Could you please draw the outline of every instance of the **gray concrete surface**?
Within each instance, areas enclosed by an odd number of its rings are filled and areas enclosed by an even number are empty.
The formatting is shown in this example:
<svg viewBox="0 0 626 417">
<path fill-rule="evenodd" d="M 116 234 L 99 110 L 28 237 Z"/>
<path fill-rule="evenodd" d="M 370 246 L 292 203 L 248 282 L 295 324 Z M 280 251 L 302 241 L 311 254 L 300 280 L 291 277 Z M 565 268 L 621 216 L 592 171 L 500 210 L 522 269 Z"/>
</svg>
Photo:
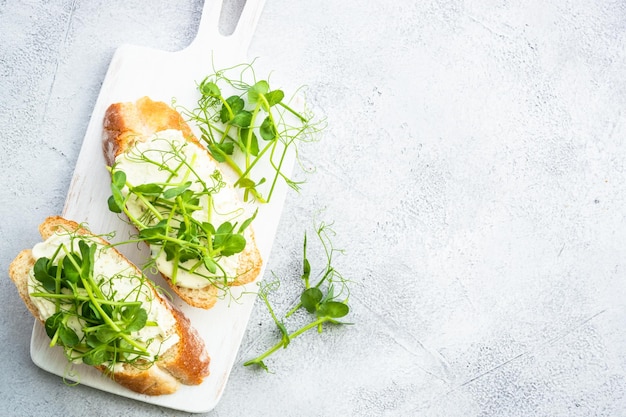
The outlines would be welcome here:
<svg viewBox="0 0 626 417">
<path fill-rule="evenodd" d="M 306 1 L 267 0 L 249 54 L 297 83 L 308 84 L 310 101 L 328 118 L 328 128 L 320 142 L 303 147 L 302 161 L 316 172 L 297 176 L 308 181 L 300 194 L 289 195 L 268 269 L 284 277 L 296 272 L 303 231 L 318 219 L 334 223 L 336 247 L 346 250 L 334 266 L 353 281 L 350 319 L 355 325 L 303 336 L 267 362 L 275 373 L 267 374 L 240 366 L 275 340 L 271 320 L 261 303 L 257 303 L 223 399 L 210 416 L 626 416 L 626 244 L 626 187 L 624 179 L 626 163 L 626 4 L 622 1 L 354 1 Z M 203 1 L 0 1 L 0 169 L 4 193 L 0 211 L 0 269 L 5 272 L 16 253 L 38 241 L 37 226 L 45 216 L 60 213 L 93 105 L 114 50 L 124 42 L 175 51 L 193 40 Z M 0 347 L 0 414 L 20 416 L 79 415 L 144 416 L 181 414 L 79 386 L 71 388 L 31 364 L 28 351 L 32 321 L 5 274 L 0 283 Z M 274 297 L 281 312 L 293 303 L 297 288 L 286 282 Z M 231 27 L 241 2 L 228 2 L 223 28 Z"/>
</svg>

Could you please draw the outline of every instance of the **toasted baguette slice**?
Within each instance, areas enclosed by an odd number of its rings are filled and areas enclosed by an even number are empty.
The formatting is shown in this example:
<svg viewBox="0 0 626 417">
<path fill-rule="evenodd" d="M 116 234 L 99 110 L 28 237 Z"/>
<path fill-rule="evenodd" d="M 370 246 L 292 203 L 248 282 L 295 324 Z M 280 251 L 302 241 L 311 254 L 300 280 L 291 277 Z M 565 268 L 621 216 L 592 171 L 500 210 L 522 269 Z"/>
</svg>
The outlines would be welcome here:
<svg viewBox="0 0 626 417">
<path fill-rule="evenodd" d="M 191 146 L 198 149 L 213 163 L 217 164 L 208 151 L 202 146 L 180 114 L 175 110 L 163 102 L 156 102 L 147 97 L 143 97 L 135 102 L 114 103 L 106 111 L 104 120 L 103 150 L 108 166 L 115 166 L 124 155 L 132 153 L 134 148 L 141 143 L 148 143 L 154 137 L 161 133 L 173 130 L 180 131 L 183 139 Z M 262 261 L 259 250 L 256 245 L 252 228 L 248 226 L 246 238 L 247 242 L 244 250 L 237 255 L 237 266 L 233 279 L 224 286 L 234 286 L 241 285 L 254 281 L 260 272 Z M 192 306 L 205 309 L 213 307 L 218 297 L 218 289 L 208 281 L 203 287 L 194 287 L 177 282 L 175 283 L 164 268 L 159 267 L 161 274 L 175 292 L 187 303 Z M 239 200 L 231 184 L 226 184 L 234 199 Z M 156 177 L 158 168 L 152 165 Z"/>
<path fill-rule="evenodd" d="M 170 394 L 176 391 L 181 383 L 187 385 L 198 385 L 208 376 L 210 359 L 205 349 L 204 343 L 185 315 L 173 306 L 157 292 L 149 280 L 144 279 L 142 289 L 149 296 L 143 305 L 146 310 L 158 312 L 159 317 L 168 322 L 170 327 L 166 328 L 167 336 L 178 340 L 163 353 L 159 354 L 154 362 L 143 362 L 100 365 L 95 367 L 123 386 L 135 392 L 150 395 Z M 75 222 L 57 216 L 47 218 L 39 227 L 44 242 L 40 245 L 60 245 L 68 237 L 83 239 L 89 244 L 96 243 L 98 250 L 103 250 L 95 262 L 112 262 L 124 269 L 124 277 L 142 277 L 142 272 L 103 239 L 95 236 Z M 34 280 L 30 278 L 36 261 L 35 254 L 35 248 L 22 251 L 10 265 L 9 274 L 16 286 L 19 294 L 34 317 L 43 323 L 50 314 L 40 307 L 42 301 L 36 301 L 31 295 Z M 124 296 L 119 291 L 114 299 Z"/>
</svg>

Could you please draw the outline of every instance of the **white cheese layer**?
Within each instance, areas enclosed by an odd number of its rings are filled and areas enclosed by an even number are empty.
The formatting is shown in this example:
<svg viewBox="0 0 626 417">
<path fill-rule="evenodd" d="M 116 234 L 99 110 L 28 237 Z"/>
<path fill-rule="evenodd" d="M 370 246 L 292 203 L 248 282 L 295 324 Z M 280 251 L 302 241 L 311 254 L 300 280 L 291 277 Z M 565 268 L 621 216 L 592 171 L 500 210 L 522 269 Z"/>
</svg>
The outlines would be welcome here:
<svg viewBox="0 0 626 417">
<path fill-rule="evenodd" d="M 104 297 L 111 300 L 140 301 L 148 316 L 148 322 L 153 322 L 157 325 L 147 325 L 138 331 L 131 333 L 131 337 L 146 344 L 146 348 L 152 355 L 151 361 L 157 355 L 162 354 L 168 349 L 179 341 L 179 337 L 175 330 L 176 320 L 169 308 L 159 302 L 150 302 L 156 297 L 152 290 L 145 282 L 146 278 L 137 275 L 137 271 L 121 258 L 95 240 L 91 240 L 87 243 L 97 242 L 98 246 L 94 255 L 93 276 L 96 283 L 101 283 L 100 288 Z M 38 259 L 42 257 L 52 258 L 59 247 L 64 244 L 71 252 L 71 236 L 67 233 L 53 235 L 45 241 L 37 244 L 32 251 L 34 259 Z M 41 317 L 44 321 L 55 313 L 55 303 L 42 297 L 30 296 L 31 300 L 37 307 Z M 29 294 L 42 291 L 41 283 L 36 280 L 31 269 L 28 281 Z M 73 317 L 67 323 L 76 332 L 79 338 L 83 338 L 82 324 L 77 318 Z M 78 251 L 78 241 L 74 240 L 74 251 Z"/>
<path fill-rule="evenodd" d="M 210 222 L 216 229 L 225 221 L 233 222 L 237 219 L 242 219 L 246 209 L 239 200 L 233 187 L 222 180 L 221 174 L 215 162 L 203 148 L 187 141 L 180 130 L 169 129 L 156 133 L 142 142 L 135 143 L 130 151 L 118 155 L 115 161 L 115 170 L 123 171 L 126 175 L 127 183 L 133 186 L 145 184 L 182 184 L 190 180 L 190 189 L 196 192 L 201 192 L 206 189 L 215 189 L 210 198 L 205 195 L 200 198 L 200 205 L 204 209 L 193 212 L 192 217 L 201 222 Z M 176 266 L 166 259 L 166 255 L 159 245 L 152 244 L 151 249 L 158 269 L 165 276 L 172 277 L 176 268 L 175 282 L 177 286 L 194 289 L 203 288 L 211 284 L 211 278 L 224 276 L 224 272 L 212 273 L 203 265 L 196 268 L 193 273 L 188 272 L 199 260 L 191 260 Z M 219 258 L 219 265 L 223 268 L 228 279 L 236 277 L 240 254 Z M 127 207 L 131 215 L 139 219 L 145 219 L 146 204 L 131 196 L 128 201 Z M 159 221 L 153 218 L 149 222 L 150 227 Z M 163 209 L 162 215 L 167 218 L 170 214 Z M 129 189 L 125 188 L 123 192 L 127 194 Z"/>
</svg>

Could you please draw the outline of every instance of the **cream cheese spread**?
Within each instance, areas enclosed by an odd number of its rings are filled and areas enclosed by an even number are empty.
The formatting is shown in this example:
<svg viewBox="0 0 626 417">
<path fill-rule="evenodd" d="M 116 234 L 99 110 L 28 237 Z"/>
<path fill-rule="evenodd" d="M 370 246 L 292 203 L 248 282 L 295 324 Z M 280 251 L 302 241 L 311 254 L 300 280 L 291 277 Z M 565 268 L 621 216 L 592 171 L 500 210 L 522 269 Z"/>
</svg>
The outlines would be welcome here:
<svg viewBox="0 0 626 417">
<path fill-rule="evenodd" d="M 153 322 L 157 325 L 147 325 L 138 331 L 130 334 L 133 338 L 146 344 L 146 348 L 154 357 L 164 352 L 179 341 L 179 337 L 175 330 L 176 320 L 169 308 L 159 302 L 150 302 L 155 296 L 152 289 L 144 282 L 147 278 L 137 275 L 137 271 L 120 257 L 115 255 L 96 240 L 90 240 L 98 244 L 94 257 L 93 274 L 94 281 L 101 283 L 100 288 L 104 297 L 117 300 L 129 299 L 142 302 L 142 307 L 147 310 L 148 322 Z M 32 251 L 33 256 L 36 260 L 42 257 L 52 258 L 59 247 L 64 244 L 69 250 L 72 238 L 68 232 L 53 235 L 45 241 L 35 245 Z M 55 313 L 55 304 L 46 298 L 30 296 L 32 301 L 38 309 L 43 322 Z M 41 285 L 35 278 L 32 269 L 28 279 L 28 293 L 41 292 Z M 72 316 L 67 324 L 76 332 L 79 338 L 83 338 L 82 326 L 78 318 Z M 73 245 L 78 245 L 76 240 Z"/>
</svg>

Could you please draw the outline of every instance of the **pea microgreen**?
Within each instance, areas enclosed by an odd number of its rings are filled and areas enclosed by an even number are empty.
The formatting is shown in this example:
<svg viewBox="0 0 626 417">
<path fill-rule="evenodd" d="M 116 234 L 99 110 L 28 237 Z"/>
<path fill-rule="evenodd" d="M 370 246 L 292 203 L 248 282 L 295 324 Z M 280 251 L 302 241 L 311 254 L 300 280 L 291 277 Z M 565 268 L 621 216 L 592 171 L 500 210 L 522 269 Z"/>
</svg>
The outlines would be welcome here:
<svg viewBox="0 0 626 417">
<path fill-rule="evenodd" d="M 143 276 L 123 276 L 119 274 L 112 276 L 96 275 L 94 271 L 96 252 L 107 249 L 89 237 L 77 234 L 69 235 L 69 243 L 61 243 L 58 248 L 51 257 L 40 257 L 35 263 L 33 271 L 36 284 L 29 296 L 46 300 L 53 305 L 54 311 L 45 321 L 44 328 L 51 341 L 50 346 L 61 345 L 68 360 L 73 362 L 80 361 L 86 364 L 112 366 L 117 363 L 136 363 L 149 364 L 157 358 L 147 349 L 152 340 L 141 340 L 136 333 L 144 328 L 155 324 L 148 321 L 147 311 L 142 306 L 141 295 L 148 301 L 152 295 Z M 134 283 L 135 287 L 123 297 L 114 290 L 116 279 Z"/>
<path fill-rule="evenodd" d="M 286 348 L 293 339 L 312 329 L 317 328 L 318 333 L 322 333 L 324 324 L 351 324 L 337 320 L 349 314 L 350 310 L 348 303 L 349 293 L 348 282 L 332 265 L 334 254 L 340 251 L 334 247 L 330 238 L 334 232 L 329 225 L 322 223 L 316 229 L 316 234 L 323 247 L 326 259 L 326 264 L 320 272 L 320 278 L 314 286 L 310 284 L 311 273 L 311 265 L 307 257 L 307 238 L 305 233 L 303 247 L 302 272 L 301 278 L 304 288 L 296 305 L 282 317 L 278 317 L 269 300 L 269 295 L 279 287 L 281 283 L 278 279 L 261 284 L 258 296 L 262 299 L 281 335 L 281 339 L 273 346 L 257 357 L 245 362 L 244 366 L 255 365 L 269 372 L 264 360 L 281 348 Z M 302 307 L 312 316 L 310 321 L 291 333 L 287 329 L 285 321 Z"/>
<path fill-rule="evenodd" d="M 239 176 L 234 186 L 244 189 L 244 200 L 253 199 L 261 203 L 269 202 L 278 181 L 283 179 L 292 189 L 299 190 L 300 183 L 289 178 L 284 168 L 288 148 L 292 147 L 297 148 L 298 142 L 315 140 L 315 136 L 323 129 L 323 122 L 314 119 L 312 112 L 307 109 L 296 111 L 285 98 L 285 93 L 279 89 L 272 89 L 268 80 L 257 80 L 252 64 L 240 64 L 223 70 L 216 70 L 211 74 L 206 76 L 197 86 L 200 96 L 195 109 L 189 110 L 180 106 L 178 110 L 196 124 L 209 151 L 217 161 L 228 164 Z M 255 170 L 261 160 L 271 168 L 270 178 L 266 178 L 265 174 Z M 267 183 L 269 189 L 261 190 L 260 185 Z"/>
<path fill-rule="evenodd" d="M 111 168 L 111 195 L 109 199 L 109 207 L 112 212 L 125 214 L 138 231 L 137 239 L 152 245 L 152 264 L 164 253 L 166 260 L 172 263 L 173 269 L 170 278 L 175 285 L 179 271 L 184 270 L 206 278 L 209 283 L 226 289 L 228 280 L 232 278 L 220 266 L 219 259 L 241 253 L 246 247 L 245 231 L 256 216 L 256 212 L 239 224 L 230 220 L 221 220 L 225 215 L 233 220 L 240 216 L 243 210 L 217 215 L 217 211 L 213 206 L 214 196 L 225 187 L 221 172 L 216 168 L 208 178 L 204 178 L 195 170 L 193 161 L 189 160 L 184 148 L 192 144 L 169 142 L 165 139 L 155 139 L 166 141 L 166 146 L 145 151 L 132 150 L 128 158 L 148 164 L 154 164 L 157 170 L 170 173 L 164 181 L 138 184 L 132 183 L 118 163 Z M 139 210 L 130 206 L 140 206 Z M 200 270 L 203 265 L 207 271 Z"/>
</svg>

